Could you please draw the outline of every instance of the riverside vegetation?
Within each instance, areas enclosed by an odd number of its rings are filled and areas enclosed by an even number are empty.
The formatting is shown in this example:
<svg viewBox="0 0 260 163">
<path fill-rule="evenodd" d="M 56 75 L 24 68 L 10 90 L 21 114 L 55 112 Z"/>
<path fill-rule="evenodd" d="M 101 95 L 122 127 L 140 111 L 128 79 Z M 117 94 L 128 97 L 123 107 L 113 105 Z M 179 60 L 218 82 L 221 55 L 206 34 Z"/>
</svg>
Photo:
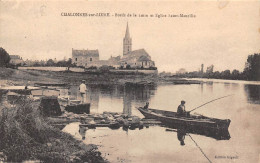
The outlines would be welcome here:
<svg viewBox="0 0 260 163">
<path fill-rule="evenodd" d="M 5 80 L 0 84 L 9 85 L 32 85 L 35 83 L 43 81 L 47 83 L 68 83 L 71 85 L 75 84 L 79 85 L 82 80 L 85 80 L 87 84 L 93 84 L 97 85 L 102 84 L 107 85 L 131 83 L 135 84 L 141 82 L 159 84 L 200 84 L 200 81 L 195 81 L 178 78 L 170 76 L 165 77 L 165 76 L 162 77 L 158 75 L 150 75 L 130 73 L 129 74 L 117 73 L 111 73 L 107 72 L 103 73 L 99 73 L 77 72 L 69 72 L 65 71 L 57 72 L 51 71 L 29 70 L 20 70 L 0 67 L 0 78 Z"/>
<path fill-rule="evenodd" d="M 0 108 L 0 161 L 17 162 L 28 160 L 48 162 L 107 162 L 101 157 L 101 153 L 97 151 L 97 147 L 94 145 L 86 145 L 80 141 L 75 139 L 70 135 L 61 131 L 58 129 L 50 125 L 47 119 L 41 115 L 38 109 L 38 105 L 29 99 L 25 99 L 21 100 L 14 105 L 3 104 Z"/>
<path fill-rule="evenodd" d="M 46 162 L 107 162 L 101 156 L 100 152 L 97 149 L 96 145 L 86 145 L 82 142 L 74 139 L 71 135 L 67 134 L 52 126 L 49 118 L 47 119 L 42 116 L 37 109 L 40 105 L 28 99 L 21 100 L 14 105 L 6 104 L 0 106 L 0 159 L 8 161 L 17 162 L 25 160 L 40 160 Z M 101 74 L 89 74 L 85 73 L 63 72 L 38 71 L 30 70 L 19 70 L 1 67 L 0 68 L 0 86 L 23 85 L 33 85 L 37 82 L 45 82 L 58 83 L 63 82 L 72 84 L 78 84 L 82 79 L 86 80 L 88 84 L 124 84 L 130 81 L 147 81 L 156 83 L 159 81 L 167 83 L 171 83 L 173 80 L 172 78 L 160 80 L 160 78 L 147 75 L 140 75 L 130 74 L 126 75 L 122 74 L 112 74 L 107 73 Z M 174 79 L 175 81 L 182 82 L 180 79 Z"/>
</svg>

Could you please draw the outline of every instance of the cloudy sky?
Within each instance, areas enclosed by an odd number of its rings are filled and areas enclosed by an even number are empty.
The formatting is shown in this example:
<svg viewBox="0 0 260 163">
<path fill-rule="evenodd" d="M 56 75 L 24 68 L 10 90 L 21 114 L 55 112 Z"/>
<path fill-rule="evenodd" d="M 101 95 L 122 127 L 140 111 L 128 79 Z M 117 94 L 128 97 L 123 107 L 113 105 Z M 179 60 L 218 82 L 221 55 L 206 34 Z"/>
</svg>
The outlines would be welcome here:
<svg viewBox="0 0 260 163">
<path fill-rule="evenodd" d="M 123 49 L 123 38 L 125 33 L 126 23 L 128 22 L 133 45 L 132 50 L 143 48 L 149 53 L 160 71 L 167 71 L 174 72 L 181 68 L 191 71 L 197 70 L 203 62 L 206 67 L 213 64 L 216 70 L 234 69 L 243 70 L 246 59 L 249 54 L 260 53 L 260 16 L 259 1 L 242 2 L 228 1 L 221 1 L 196 2 L 190 1 L 171 1 L 165 2 L 149 1 L 137 2 L 115 1 L 95 2 L 85 1 L 71 2 L 37 1 L 12 2 L 0 1 L 0 46 L 4 48 L 10 55 L 19 55 L 25 59 L 32 59 L 37 60 L 53 58 L 59 59 L 70 58 L 72 49 L 98 49 L 100 54 L 100 59 L 108 59 L 111 55 L 114 56 L 122 55 Z M 137 17 L 69 17 L 61 16 L 61 13 L 75 13 L 98 13 L 102 12 L 112 14 L 131 14 L 135 13 Z M 151 17 L 145 18 L 137 16 L 140 14 L 167 14 L 172 14 L 176 15 L 183 14 L 192 14 L 197 16 L 194 18 L 161 18 Z"/>
</svg>

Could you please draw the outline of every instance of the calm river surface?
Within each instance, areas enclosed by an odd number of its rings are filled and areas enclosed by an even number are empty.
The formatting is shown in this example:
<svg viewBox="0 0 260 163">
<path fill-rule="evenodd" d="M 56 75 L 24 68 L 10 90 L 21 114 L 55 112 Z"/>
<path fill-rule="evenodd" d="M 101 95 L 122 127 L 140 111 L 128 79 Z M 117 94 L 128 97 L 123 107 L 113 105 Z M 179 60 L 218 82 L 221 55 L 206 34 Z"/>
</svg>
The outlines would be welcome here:
<svg viewBox="0 0 260 163">
<path fill-rule="evenodd" d="M 164 127 L 154 126 L 148 128 L 125 131 L 121 128 L 117 130 L 106 128 L 89 129 L 86 133 L 86 139 L 82 140 L 87 144 L 97 144 L 103 156 L 111 162 L 164 162 L 208 162 L 207 158 L 204 156 L 198 147 L 199 146 L 208 158 L 213 162 L 248 162 L 253 163 L 259 161 L 260 143 L 260 117 L 260 85 L 242 83 L 218 82 L 190 85 L 165 85 L 134 87 L 128 87 L 115 85 L 109 86 L 88 86 L 88 90 L 87 101 L 91 103 L 91 112 L 103 113 L 103 111 L 122 112 L 127 114 L 136 115 L 143 118 L 142 114 L 135 107 L 146 105 L 145 102 L 151 102 L 149 107 L 164 110 L 176 111 L 181 100 L 186 100 L 186 110 L 190 110 L 202 104 L 222 96 L 233 94 L 235 95 L 215 101 L 195 111 L 197 113 L 212 117 L 231 120 L 229 131 L 231 138 L 228 140 L 218 140 L 205 136 L 193 134 L 184 138 L 185 145 L 181 146 L 176 132 L 172 132 L 166 131 Z M 81 140 L 78 123 L 73 123 L 66 126 L 63 130 Z M 78 98 L 78 87 L 70 87 L 71 96 Z"/>
</svg>

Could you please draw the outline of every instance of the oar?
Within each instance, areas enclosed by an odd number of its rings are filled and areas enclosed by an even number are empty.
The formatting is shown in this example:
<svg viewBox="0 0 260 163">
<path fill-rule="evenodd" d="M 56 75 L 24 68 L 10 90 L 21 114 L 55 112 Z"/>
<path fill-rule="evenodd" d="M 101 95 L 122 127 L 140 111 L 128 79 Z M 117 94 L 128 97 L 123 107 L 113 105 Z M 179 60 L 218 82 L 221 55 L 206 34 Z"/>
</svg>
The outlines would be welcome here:
<svg viewBox="0 0 260 163">
<path fill-rule="evenodd" d="M 187 112 L 191 112 L 205 105 L 217 100 L 230 96 L 234 95 L 235 94 L 230 94 L 232 95 L 229 95 L 217 98 L 218 99 L 215 99 L 203 104 L 204 105 L 201 105 L 195 108 L 190 111 Z"/>
</svg>

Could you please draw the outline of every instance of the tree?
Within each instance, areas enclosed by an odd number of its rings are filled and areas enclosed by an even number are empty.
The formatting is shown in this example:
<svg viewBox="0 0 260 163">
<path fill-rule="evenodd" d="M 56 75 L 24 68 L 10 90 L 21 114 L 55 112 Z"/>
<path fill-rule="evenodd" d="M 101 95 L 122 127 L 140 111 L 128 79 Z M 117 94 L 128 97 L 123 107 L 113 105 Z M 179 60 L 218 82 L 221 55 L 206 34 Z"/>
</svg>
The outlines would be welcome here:
<svg viewBox="0 0 260 163">
<path fill-rule="evenodd" d="M 66 60 L 66 65 L 64 66 L 68 67 L 72 67 L 73 66 L 72 61 L 72 59 L 70 57 L 67 62 Z"/>
<path fill-rule="evenodd" d="M 58 61 L 56 64 L 56 66 L 61 67 L 65 67 L 66 65 L 66 61 L 62 60 L 64 61 Z"/>
<path fill-rule="evenodd" d="M 221 73 L 219 71 L 215 71 L 213 74 L 213 78 L 216 78 L 217 79 L 221 78 Z"/>
<path fill-rule="evenodd" d="M 8 53 L 7 54 L 6 50 L 1 47 L 0 48 L 0 67 L 6 67 L 10 61 L 10 57 Z"/>
<path fill-rule="evenodd" d="M 245 74 L 247 79 L 250 80 L 258 80 L 259 82 L 260 78 L 260 52 L 259 54 L 249 55 L 247 59 L 246 65 L 244 71 Z"/>
<path fill-rule="evenodd" d="M 55 64 L 53 60 L 51 59 L 49 59 L 46 64 L 48 66 L 54 66 Z"/>
<path fill-rule="evenodd" d="M 37 67 L 41 66 L 40 63 L 41 62 L 35 61 L 36 62 L 32 65 L 35 67 Z"/>
<path fill-rule="evenodd" d="M 108 72 L 109 70 L 109 66 L 105 65 L 101 65 L 103 66 L 99 67 L 99 70 L 102 72 Z"/>
<path fill-rule="evenodd" d="M 235 69 L 233 70 L 231 75 L 232 79 L 239 79 L 240 75 L 239 71 Z"/>
<path fill-rule="evenodd" d="M 126 67 L 126 69 L 131 69 L 131 66 L 127 64 Z"/>
<path fill-rule="evenodd" d="M 221 77 L 224 79 L 229 79 L 231 75 L 230 70 L 226 70 L 221 72 Z"/>
</svg>

